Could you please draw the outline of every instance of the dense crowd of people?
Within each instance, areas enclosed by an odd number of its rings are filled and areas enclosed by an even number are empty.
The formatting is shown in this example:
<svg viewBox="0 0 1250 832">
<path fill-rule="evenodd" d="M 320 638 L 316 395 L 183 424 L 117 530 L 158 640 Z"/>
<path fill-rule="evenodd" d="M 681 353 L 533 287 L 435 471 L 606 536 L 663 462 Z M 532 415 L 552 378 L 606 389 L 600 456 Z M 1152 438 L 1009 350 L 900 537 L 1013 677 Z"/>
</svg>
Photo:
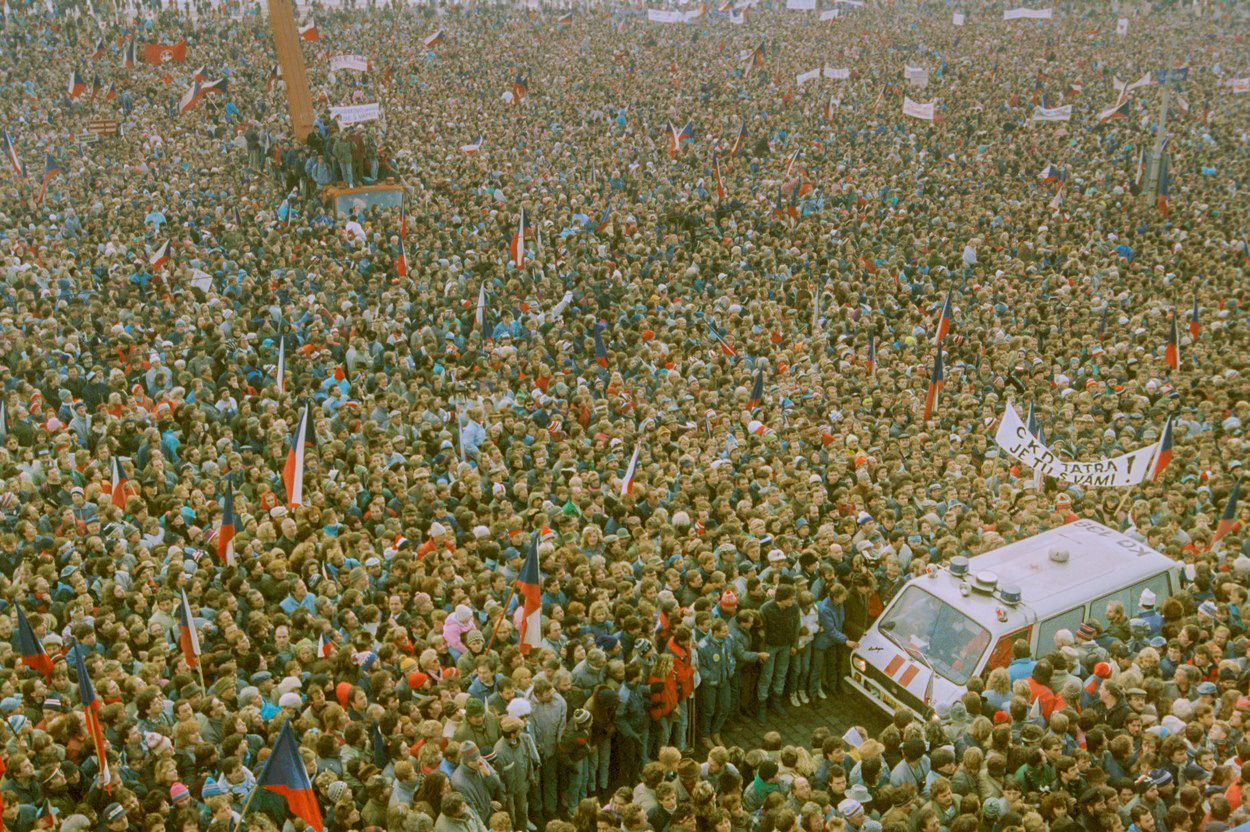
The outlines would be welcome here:
<svg viewBox="0 0 1250 832">
<path fill-rule="evenodd" d="M 1249 819 L 1250 637 L 1241 613 L 1250 585 L 1250 546 L 1233 493 L 1247 455 L 1250 99 L 1229 82 L 1247 76 L 1244 3 L 1056 3 L 1052 20 L 1003 20 L 1002 3 L 865 0 L 792 11 L 775 2 L 700 7 L 689 23 L 649 23 L 644 8 L 619 4 L 300 7 L 316 124 L 306 143 L 292 136 L 267 18 L 257 6 L 7 2 L 4 11 L 1 109 L 10 174 L 2 181 L 0 689 L 4 830 L 388 829 L 392 832 L 1221 832 Z M 1115 607 L 984 674 L 950 710 L 849 724 L 848 653 L 908 578 L 1080 517 L 1129 531 L 1184 565 L 1180 592 Z M 1008 401 L 1032 405 L 1051 446 L 1068 459 L 1105 459 L 1156 441 L 1171 416 L 1174 456 L 1161 477 L 1130 488 L 1079 487 L 1034 475 L 994 445 L 993 426 Z M 1181 66 L 1189 73 L 1169 91 L 1170 194 L 1163 206 L 1139 183 L 1140 150 L 1158 139 L 1159 84 L 1119 93 L 1115 84 Z M 295 736 L 317 814 L 271 783 L 284 736 Z M 404 192 L 404 206 L 337 210 L 323 187 L 383 184 Z M 532 647 L 519 580 L 531 550 L 538 560 L 541 633 Z M 928 402 L 940 310 L 950 297 L 941 396 Z M 377 102 L 380 119 L 341 126 L 329 108 Z M 296 435 L 305 437 L 301 495 L 292 495 L 286 466 Z M 187 59 L 144 63 L 142 46 L 184 42 Z M 1035 122 L 1033 109 L 1071 104 L 1071 121 Z M 904 97 L 937 106 L 933 122 L 903 115 Z M 329 69 L 336 55 L 363 55 L 367 70 Z M 820 66 L 850 69 L 848 78 L 795 79 Z M 1179 317 L 1178 360 L 1172 368 L 1164 347 Z M 96 119 L 116 120 L 116 135 L 87 135 Z M 796 744 L 793 723 L 822 725 Z M 509 245 L 524 226 L 523 266 Z"/>
</svg>

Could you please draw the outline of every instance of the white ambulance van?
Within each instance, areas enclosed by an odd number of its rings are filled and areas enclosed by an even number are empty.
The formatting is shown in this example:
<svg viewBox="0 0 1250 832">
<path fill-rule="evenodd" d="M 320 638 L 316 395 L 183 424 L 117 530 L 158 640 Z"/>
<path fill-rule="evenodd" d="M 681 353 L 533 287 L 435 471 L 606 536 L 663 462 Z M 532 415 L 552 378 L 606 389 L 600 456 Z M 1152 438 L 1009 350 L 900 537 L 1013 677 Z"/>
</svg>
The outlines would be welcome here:
<svg viewBox="0 0 1250 832">
<path fill-rule="evenodd" d="M 1093 620 L 1105 625 L 1107 604 L 1119 600 L 1130 618 L 1137 614 L 1143 589 L 1153 591 L 1157 605 L 1179 589 L 1178 563 L 1135 539 L 1090 520 L 1080 520 L 971 558 L 953 558 L 951 564 L 911 580 L 898 592 L 852 653 L 850 679 L 853 687 L 889 714 L 903 706 L 926 718 L 936 713 L 941 715 L 966 692 L 968 679 L 1011 664 L 1013 644 L 1021 638 L 1029 642 L 1034 658 L 1053 651 L 1055 634 L 1064 628 L 1075 634 L 1082 622 Z"/>
</svg>

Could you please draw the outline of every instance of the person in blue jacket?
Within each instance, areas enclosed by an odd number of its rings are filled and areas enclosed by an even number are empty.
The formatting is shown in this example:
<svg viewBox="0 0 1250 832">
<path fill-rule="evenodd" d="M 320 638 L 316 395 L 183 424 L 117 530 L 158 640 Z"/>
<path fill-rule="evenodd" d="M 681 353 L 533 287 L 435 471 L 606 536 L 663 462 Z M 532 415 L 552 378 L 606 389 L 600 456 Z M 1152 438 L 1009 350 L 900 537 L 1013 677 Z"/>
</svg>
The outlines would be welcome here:
<svg viewBox="0 0 1250 832">
<path fill-rule="evenodd" d="M 844 631 L 845 615 L 844 603 L 849 592 L 842 583 L 834 582 L 828 585 L 826 596 L 817 604 L 818 619 L 820 627 L 814 641 L 813 668 L 810 680 L 809 695 L 814 699 L 825 699 L 827 695 L 826 689 L 835 694 L 842 692 L 842 669 L 844 649 L 853 649 L 858 646 L 858 642 L 848 639 Z"/>
</svg>

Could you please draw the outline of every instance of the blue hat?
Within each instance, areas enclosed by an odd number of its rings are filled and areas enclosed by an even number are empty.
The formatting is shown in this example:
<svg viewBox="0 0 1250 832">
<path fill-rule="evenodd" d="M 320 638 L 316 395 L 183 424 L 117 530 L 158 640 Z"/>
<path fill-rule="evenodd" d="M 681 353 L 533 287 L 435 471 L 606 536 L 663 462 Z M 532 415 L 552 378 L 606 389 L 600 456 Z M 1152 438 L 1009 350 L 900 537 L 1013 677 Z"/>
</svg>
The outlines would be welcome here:
<svg viewBox="0 0 1250 832">
<path fill-rule="evenodd" d="M 7 714 L 20 710 L 21 706 L 21 700 L 16 697 L 7 697 L 0 701 L 0 712 Z"/>
</svg>

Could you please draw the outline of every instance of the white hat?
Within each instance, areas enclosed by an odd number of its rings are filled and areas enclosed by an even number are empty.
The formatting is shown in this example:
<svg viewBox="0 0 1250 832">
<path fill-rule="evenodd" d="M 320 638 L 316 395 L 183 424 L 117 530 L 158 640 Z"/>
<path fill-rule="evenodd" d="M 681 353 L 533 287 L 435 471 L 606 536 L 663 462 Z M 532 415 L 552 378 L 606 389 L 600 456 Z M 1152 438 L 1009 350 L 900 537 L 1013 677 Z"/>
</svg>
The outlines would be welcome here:
<svg viewBox="0 0 1250 832">
<path fill-rule="evenodd" d="M 292 691 L 280 695 L 278 703 L 281 708 L 299 708 L 302 704 L 302 700 L 299 694 Z"/>
<path fill-rule="evenodd" d="M 527 699 L 519 697 L 510 701 L 507 706 L 507 715 L 511 717 L 519 718 L 532 714 L 532 705 Z"/>
<path fill-rule="evenodd" d="M 435 521 L 431 526 L 429 531 L 430 537 L 435 537 L 447 534 L 446 528 L 439 522 Z"/>
<path fill-rule="evenodd" d="M 1146 608 L 1153 608 L 1156 601 L 1156 596 L 1154 592 L 1148 588 L 1145 588 L 1141 593 L 1139 601 L 1139 606 Z"/>
<path fill-rule="evenodd" d="M 779 549 L 773 549 L 768 554 L 767 558 L 769 562 L 774 563 L 783 562 L 787 560 L 787 557 L 783 551 Z"/>
<path fill-rule="evenodd" d="M 863 812 L 863 806 L 858 801 L 848 798 L 841 801 L 837 807 L 837 811 L 845 818 L 851 818 L 856 816 Z"/>
</svg>

